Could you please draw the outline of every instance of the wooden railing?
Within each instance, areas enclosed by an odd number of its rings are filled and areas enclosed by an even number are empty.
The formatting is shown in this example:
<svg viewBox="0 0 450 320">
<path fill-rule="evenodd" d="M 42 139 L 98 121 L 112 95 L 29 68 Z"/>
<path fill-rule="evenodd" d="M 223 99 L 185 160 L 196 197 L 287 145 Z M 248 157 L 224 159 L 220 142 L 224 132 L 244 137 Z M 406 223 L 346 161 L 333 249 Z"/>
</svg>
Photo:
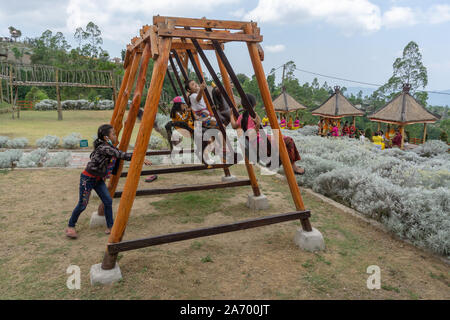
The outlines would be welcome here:
<svg viewBox="0 0 450 320">
<path fill-rule="evenodd" d="M 18 100 L 16 103 L 16 105 L 20 107 L 22 109 L 33 109 L 34 105 L 33 101 L 29 100 Z M 37 100 L 36 102 L 38 102 Z"/>
</svg>

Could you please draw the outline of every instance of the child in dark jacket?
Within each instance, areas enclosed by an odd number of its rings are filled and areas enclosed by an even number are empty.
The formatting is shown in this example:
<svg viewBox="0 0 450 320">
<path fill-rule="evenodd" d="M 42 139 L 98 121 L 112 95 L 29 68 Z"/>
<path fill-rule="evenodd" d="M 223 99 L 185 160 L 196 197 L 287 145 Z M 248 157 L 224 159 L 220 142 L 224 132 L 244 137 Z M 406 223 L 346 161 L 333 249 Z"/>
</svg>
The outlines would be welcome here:
<svg viewBox="0 0 450 320">
<path fill-rule="evenodd" d="M 98 128 L 98 137 L 94 142 L 94 150 L 90 156 L 91 159 L 82 173 L 80 177 L 79 198 L 79 202 L 73 211 L 66 230 L 65 231 L 66 235 L 71 238 L 77 238 L 77 234 L 75 230 L 76 223 L 81 213 L 86 209 L 92 189 L 94 189 L 104 204 L 104 209 L 107 226 L 105 233 L 109 234 L 113 225 L 112 200 L 107 187 L 105 181 L 111 174 L 115 170 L 117 170 L 118 160 L 125 160 L 130 161 L 132 157 L 132 153 L 125 153 L 113 146 L 117 144 L 117 137 L 112 126 L 108 124 L 104 124 Z M 143 164 L 151 165 L 150 161 L 145 159 Z"/>
</svg>

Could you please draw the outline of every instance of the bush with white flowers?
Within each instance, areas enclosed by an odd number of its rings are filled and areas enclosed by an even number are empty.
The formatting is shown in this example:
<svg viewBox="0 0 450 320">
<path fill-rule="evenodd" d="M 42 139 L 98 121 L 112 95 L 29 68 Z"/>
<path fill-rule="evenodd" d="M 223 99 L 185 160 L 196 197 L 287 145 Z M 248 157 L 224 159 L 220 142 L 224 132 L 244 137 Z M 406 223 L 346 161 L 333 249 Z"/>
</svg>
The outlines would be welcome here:
<svg viewBox="0 0 450 320">
<path fill-rule="evenodd" d="M 6 146 L 7 148 L 14 149 L 22 149 L 29 145 L 27 144 L 29 143 L 27 138 L 17 138 L 7 141 Z"/>
<path fill-rule="evenodd" d="M 72 133 L 62 138 L 62 144 L 63 148 L 68 149 L 74 149 L 79 148 L 79 146 L 81 138 L 81 134 L 77 133 Z"/>
<path fill-rule="evenodd" d="M 5 148 L 7 146 L 7 142 L 10 140 L 9 137 L 5 136 L 0 136 L 0 148 Z"/>
<path fill-rule="evenodd" d="M 379 150 L 374 148 L 372 143 L 346 138 L 325 138 L 309 135 L 309 128 L 305 135 L 299 130 L 294 131 L 282 130 L 282 133 L 293 138 L 302 158 L 297 164 L 305 168 L 305 175 L 296 177 L 299 184 L 310 187 L 315 191 L 353 208 L 364 215 L 382 222 L 393 232 L 418 246 L 425 247 L 441 255 L 450 255 L 450 157 L 447 144 L 434 140 L 430 141 L 412 151 L 405 151 L 398 149 Z"/>
<path fill-rule="evenodd" d="M 48 135 L 43 138 L 37 140 L 36 142 L 36 146 L 37 146 L 40 148 L 52 149 L 56 149 L 58 147 L 60 140 L 60 138 L 56 136 Z"/>
<path fill-rule="evenodd" d="M 47 160 L 44 164 L 45 167 L 65 167 L 69 165 L 71 158 L 71 152 L 67 151 L 62 151 L 64 152 L 58 152 L 56 153 Z"/>
<path fill-rule="evenodd" d="M 0 152 L 0 168 L 9 168 L 20 159 L 24 151 L 20 150 L 11 149 L 3 152 Z"/>
<path fill-rule="evenodd" d="M 48 153 L 46 149 L 39 148 L 29 153 L 23 154 L 20 158 L 17 164 L 17 167 L 21 168 L 25 168 L 42 166 L 44 163 L 48 158 Z"/>
</svg>

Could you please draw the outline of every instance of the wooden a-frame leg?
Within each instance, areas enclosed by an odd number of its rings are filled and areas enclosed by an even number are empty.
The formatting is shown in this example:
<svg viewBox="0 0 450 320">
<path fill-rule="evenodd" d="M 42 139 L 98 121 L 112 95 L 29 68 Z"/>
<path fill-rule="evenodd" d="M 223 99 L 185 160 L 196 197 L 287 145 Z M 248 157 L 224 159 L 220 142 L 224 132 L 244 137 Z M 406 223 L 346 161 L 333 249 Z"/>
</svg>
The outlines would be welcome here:
<svg viewBox="0 0 450 320">
<path fill-rule="evenodd" d="M 134 200 L 140 177 L 144 160 L 157 112 L 165 74 L 166 73 L 168 60 L 172 39 L 170 38 L 162 38 L 160 42 L 160 54 L 154 65 L 151 83 L 149 88 L 143 116 L 137 138 L 136 144 L 125 184 L 114 224 L 108 240 L 109 243 L 115 243 L 120 242 L 123 236 Z M 117 254 L 110 254 L 107 248 L 102 265 L 102 269 L 111 269 L 115 267 Z"/>
<path fill-rule="evenodd" d="M 115 100 L 115 105 L 112 117 L 110 123 L 113 127 L 115 123 L 115 118 L 116 118 L 120 103 L 124 93 L 125 89 L 127 86 L 128 81 L 131 69 L 131 65 L 130 62 L 125 70 L 124 74 L 119 91 L 116 101 Z M 134 53 L 132 59 L 134 59 Z"/>
<path fill-rule="evenodd" d="M 119 150 L 126 152 L 128 148 L 131 137 L 138 113 L 144 87 L 146 79 L 147 70 L 150 58 L 152 54 L 150 44 L 151 43 L 147 42 L 144 47 L 143 54 L 141 60 L 141 65 L 138 76 L 137 83 L 134 93 L 132 103 L 129 110 L 125 124 L 124 129 L 119 145 Z M 122 172 L 124 162 L 121 160 L 116 174 L 111 176 L 108 187 L 109 192 L 111 197 L 113 198 L 115 192 Z M 103 204 L 100 204 L 98 210 L 98 215 L 104 215 L 104 208 Z"/>
<path fill-rule="evenodd" d="M 270 93 L 259 54 L 257 45 L 254 43 L 247 43 L 250 56 L 260 90 L 270 124 L 273 130 L 278 130 L 280 133 L 279 125 L 275 113 Z M 304 211 L 305 207 L 300 192 L 288 154 L 287 149 L 284 143 L 281 133 L 279 135 L 278 143 L 280 156 L 288 183 L 295 205 L 297 210 Z M 309 219 L 302 219 L 301 222 L 303 230 L 308 231 L 312 231 L 312 228 Z"/>
<path fill-rule="evenodd" d="M 129 97 L 131 91 L 135 82 L 136 75 L 140 60 L 141 60 L 142 52 L 138 50 L 135 55 L 131 64 L 131 68 L 129 78 L 121 100 L 118 106 L 116 117 L 113 126 L 115 130 L 117 137 L 122 129 L 122 123 Z"/>
<path fill-rule="evenodd" d="M 122 109 L 125 111 L 129 95 L 129 91 L 132 87 L 134 83 L 134 79 L 141 55 L 141 54 L 135 51 L 132 56 L 132 63 L 129 63 L 126 69 L 121 85 L 118 98 L 116 101 L 115 106 L 111 120 L 110 124 L 112 125 L 116 133 L 116 135 L 119 139 L 119 133 L 120 129 L 118 129 L 121 124 L 123 116 Z M 96 213 L 100 216 L 104 216 L 104 206 L 101 202 Z M 119 121 L 120 113 L 122 116 Z"/>
</svg>

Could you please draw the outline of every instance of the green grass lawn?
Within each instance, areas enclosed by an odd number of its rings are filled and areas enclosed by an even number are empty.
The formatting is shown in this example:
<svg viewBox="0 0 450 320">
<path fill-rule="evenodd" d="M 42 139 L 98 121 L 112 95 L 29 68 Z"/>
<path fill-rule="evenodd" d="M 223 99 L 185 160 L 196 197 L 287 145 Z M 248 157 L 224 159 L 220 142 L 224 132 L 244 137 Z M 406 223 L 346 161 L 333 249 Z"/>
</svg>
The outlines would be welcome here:
<svg viewBox="0 0 450 320">
<path fill-rule="evenodd" d="M 102 261 L 108 238 L 103 228 L 89 228 L 90 216 L 100 203 L 99 197 L 91 197 L 87 210 L 80 216 L 77 227 L 80 237 L 76 240 L 67 239 L 63 232 L 72 211 L 78 200 L 80 169 L 44 169 L 0 171 L 0 282 L 0 299 L 275 299 L 351 299 L 450 299 L 450 270 L 447 264 L 434 256 L 396 239 L 364 222 L 303 191 L 305 207 L 311 211 L 311 224 L 324 235 L 326 250 L 314 253 L 298 249 L 293 240 L 301 221 L 290 221 L 262 227 L 144 248 L 120 253 L 118 259 L 123 278 L 120 282 L 105 286 L 91 286 L 89 273 L 91 266 Z M 272 176 L 263 176 L 255 169 L 261 191 L 268 197 L 270 208 L 258 212 L 246 207 L 247 195 L 252 192 L 249 186 L 245 187 L 138 197 L 134 201 L 123 240 L 130 240 L 228 223 L 275 214 L 290 212 L 295 208 L 287 183 Z M 144 182 L 145 176 L 140 178 L 139 189 L 156 188 L 178 184 L 219 182 L 223 173 L 220 169 L 206 171 L 159 175 L 158 179 L 150 184 Z M 381 287 L 377 290 L 367 289 L 367 268 L 372 265 L 380 266 L 381 274 Z M 67 289 L 67 268 L 71 265 L 80 266 L 81 286 L 79 290 Z M 245 166 L 238 165 L 231 168 L 232 174 L 240 178 L 246 177 Z M 113 210 L 117 214 L 120 199 L 114 199 Z M 117 189 L 122 190 L 126 180 L 122 178 Z"/>
<path fill-rule="evenodd" d="M 24 111 L 20 112 L 20 119 L 11 119 L 11 113 L 0 114 L 0 135 L 15 138 L 24 137 L 28 139 L 31 146 L 35 146 L 35 141 L 47 135 L 54 135 L 61 138 L 68 135 L 73 132 L 80 133 L 83 139 L 88 139 L 91 146 L 92 138 L 97 132 L 97 128 L 102 124 L 110 122 L 113 110 L 107 110 L 103 111 L 63 111 L 63 121 L 57 121 L 57 111 Z M 130 144 L 134 144 L 140 122 L 137 122 Z M 124 119 L 127 119 L 125 113 Z"/>
</svg>

